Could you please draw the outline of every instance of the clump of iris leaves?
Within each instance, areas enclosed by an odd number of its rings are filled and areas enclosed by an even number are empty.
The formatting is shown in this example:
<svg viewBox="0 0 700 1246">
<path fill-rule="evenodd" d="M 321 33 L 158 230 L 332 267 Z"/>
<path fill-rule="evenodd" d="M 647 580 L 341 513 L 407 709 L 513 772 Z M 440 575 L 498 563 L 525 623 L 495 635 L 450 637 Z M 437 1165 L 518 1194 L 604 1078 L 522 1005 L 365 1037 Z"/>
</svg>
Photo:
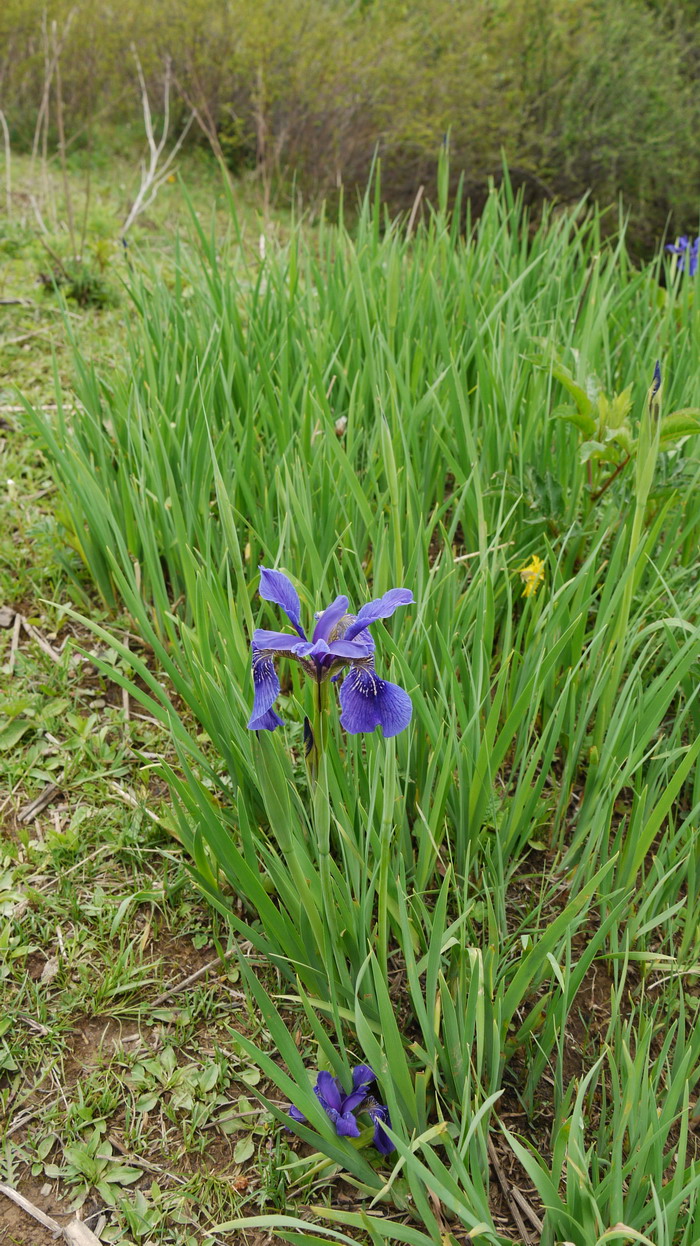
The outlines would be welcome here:
<svg viewBox="0 0 700 1246">
<path fill-rule="evenodd" d="M 136 267 L 128 278 L 134 313 L 127 364 L 106 376 L 75 350 L 77 408 L 26 412 L 62 493 L 65 537 L 108 606 L 125 605 L 160 665 L 157 674 L 123 646 L 131 693 L 171 728 L 180 763 L 169 775 L 178 829 L 203 893 L 273 969 L 317 1044 L 317 1062 L 305 1065 L 279 1006 L 242 957 L 242 979 L 277 1049 L 274 1057 L 243 1034 L 237 1039 L 278 1091 L 269 1112 L 307 1144 L 309 1182 L 330 1182 L 319 1206 L 248 1220 L 297 1241 L 446 1242 L 507 1242 L 507 1210 L 494 1214 L 493 1146 L 528 1192 L 531 1240 L 587 1246 L 615 1240 L 688 1246 L 700 1239 L 700 1166 L 690 1120 L 700 1071 L 697 976 L 700 947 L 700 681 L 699 294 L 697 277 L 665 251 L 641 269 L 584 209 L 530 220 L 505 180 L 475 224 L 447 206 L 448 169 L 441 166 L 435 206 L 419 226 L 386 220 L 374 189 L 355 223 L 295 228 L 261 252 L 239 233 L 228 247 L 201 231 L 172 289 Z M 249 730 L 255 695 L 250 663 L 253 633 L 280 629 L 278 607 L 259 597 L 260 566 L 284 573 L 307 620 L 340 597 L 352 613 L 403 585 L 408 605 L 348 641 L 358 661 L 313 678 L 341 637 L 322 630 L 289 660 L 276 658 L 274 730 Z M 373 663 L 377 677 L 404 691 L 412 712 L 398 731 L 355 732 L 347 701 Z M 358 1108 L 352 1137 L 335 1128 L 358 1067 L 371 1070 L 387 1146 L 372 1147 L 377 1119 Z M 336 1175 L 355 1188 L 357 1204 L 333 1200 Z M 198 726 L 190 731 L 175 707 L 178 697 Z"/>
</svg>

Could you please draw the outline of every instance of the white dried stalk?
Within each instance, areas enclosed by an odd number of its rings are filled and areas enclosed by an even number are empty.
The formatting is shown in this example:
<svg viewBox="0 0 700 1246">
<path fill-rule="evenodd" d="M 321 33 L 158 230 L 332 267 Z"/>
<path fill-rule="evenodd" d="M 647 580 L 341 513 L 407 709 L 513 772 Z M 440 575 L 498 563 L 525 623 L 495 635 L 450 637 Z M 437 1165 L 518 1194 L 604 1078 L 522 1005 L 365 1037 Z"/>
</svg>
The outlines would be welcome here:
<svg viewBox="0 0 700 1246">
<path fill-rule="evenodd" d="M 174 161 L 182 145 L 194 119 L 194 111 L 190 115 L 182 132 L 162 164 L 160 163 L 168 141 L 170 118 L 170 93 L 172 81 L 172 72 L 170 58 L 166 58 L 163 92 L 163 123 L 161 137 L 157 143 L 154 135 L 149 97 L 141 64 L 134 46 L 133 51 L 136 62 L 141 94 L 144 124 L 149 152 L 149 163 L 141 167 L 141 184 L 121 231 L 122 238 L 137 218 L 153 201 L 158 191 L 168 177 Z"/>
<path fill-rule="evenodd" d="M 5 175 L 6 209 L 7 217 L 9 222 L 11 215 L 12 204 L 11 181 L 11 154 L 9 130 L 4 112 L 0 109 L 0 124 L 3 132 L 5 159 Z"/>
</svg>

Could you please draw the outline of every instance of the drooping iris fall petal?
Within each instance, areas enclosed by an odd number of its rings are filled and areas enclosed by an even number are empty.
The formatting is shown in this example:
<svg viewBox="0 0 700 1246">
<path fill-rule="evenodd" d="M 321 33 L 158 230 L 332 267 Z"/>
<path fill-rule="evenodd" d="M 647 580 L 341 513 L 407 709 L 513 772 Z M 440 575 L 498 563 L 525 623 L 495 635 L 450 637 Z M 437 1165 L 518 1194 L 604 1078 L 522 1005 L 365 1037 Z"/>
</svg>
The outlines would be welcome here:
<svg viewBox="0 0 700 1246">
<path fill-rule="evenodd" d="M 395 736 L 408 726 L 412 715 L 412 704 L 409 695 L 399 686 L 379 678 L 372 664 L 368 661 L 364 665 L 352 665 L 340 688 L 339 698 L 342 711 L 340 719 L 341 726 L 350 734 L 373 731 L 379 724 L 385 737 Z"/>
</svg>

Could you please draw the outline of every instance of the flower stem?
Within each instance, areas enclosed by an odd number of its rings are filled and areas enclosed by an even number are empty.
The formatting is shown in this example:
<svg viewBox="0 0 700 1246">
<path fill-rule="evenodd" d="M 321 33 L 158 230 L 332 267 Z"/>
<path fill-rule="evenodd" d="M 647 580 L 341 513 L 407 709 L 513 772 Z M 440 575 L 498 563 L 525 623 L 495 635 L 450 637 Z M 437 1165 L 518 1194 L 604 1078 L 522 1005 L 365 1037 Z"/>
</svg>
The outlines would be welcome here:
<svg viewBox="0 0 700 1246">
<path fill-rule="evenodd" d="M 309 727 L 306 759 L 312 796 L 314 795 L 319 779 L 322 759 L 325 755 L 328 731 L 328 681 L 316 680 L 313 687 L 313 714 Z"/>
<path fill-rule="evenodd" d="M 329 684 L 327 680 L 318 680 L 314 687 L 314 705 L 311 729 L 312 741 L 307 757 L 311 792 L 312 816 L 324 914 L 324 926 L 329 939 L 325 947 L 319 947 L 319 954 L 325 959 L 330 955 L 338 956 L 339 944 L 337 921 L 337 907 L 331 878 L 330 829 L 331 817 L 327 767 L 328 717 Z"/>
<path fill-rule="evenodd" d="M 377 912 L 378 917 L 377 932 L 377 959 L 381 971 L 388 984 L 389 921 L 388 916 L 389 890 L 389 874 L 391 839 L 393 828 L 395 795 L 396 791 L 396 758 L 393 738 L 386 746 L 383 793 L 383 803 L 380 836 L 380 852 Z"/>
</svg>

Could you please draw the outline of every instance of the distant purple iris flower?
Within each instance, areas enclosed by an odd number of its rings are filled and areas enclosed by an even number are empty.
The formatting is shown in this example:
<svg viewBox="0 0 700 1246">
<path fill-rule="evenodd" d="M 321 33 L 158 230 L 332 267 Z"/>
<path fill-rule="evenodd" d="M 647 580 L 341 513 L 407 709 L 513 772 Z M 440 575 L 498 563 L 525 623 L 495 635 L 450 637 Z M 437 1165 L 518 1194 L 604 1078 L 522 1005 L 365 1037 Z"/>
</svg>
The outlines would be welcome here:
<svg viewBox="0 0 700 1246">
<path fill-rule="evenodd" d="M 697 273 L 700 243 L 700 235 L 693 241 L 687 236 L 680 236 L 675 244 L 667 244 L 666 250 L 679 257 L 677 266 L 679 271 L 686 271 L 686 266 L 690 277 L 694 277 Z"/>
<path fill-rule="evenodd" d="M 381 1154 L 390 1154 L 395 1148 L 384 1128 L 384 1124 L 391 1126 L 389 1111 L 385 1105 L 378 1104 L 367 1092 L 367 1087 L 376 1080 L 373 1070 L 367 1065 L 358 1065 L 352 1071 L 352 1090 L 346 1094 L 339 1079 L 325 1071 L 319 1072 L 314 1092 L 320 1104 L 333 1123 L 339 1136 L 359 1137 L 361 1131 L 354 1114 L 359 1111 L 366 1111 L 374 1123 L 373 1144 Z M 294 1120 L 304 1122 L 308 1118 L 293 1104 L 288 1113 Z"/>
<path fill-rule="evenodd" d="M 357 615 L 348 612 L 348 598 L 340 595 L 317 617 L 311 640 L 307 638 L 300 621 L 300 601 L 294 586 L 283 573 L 261 566 L 260 597 L 283 608 L 297 634 L 256 629 L 252 639 L 252 659 L 254 690 L 254 706 L 248 726 L 251 730 L 273 730 L 283 722 L 272 707 L 281 689 L 274 660 L 282 654 L 301 664 L 307 673 L 319 683 L 337 676 L 345 667 L 349 668 L 340 688 L 341 726 L 351 734 L 374 730 L 380 724 L 385 737 L 395 736 L 409 724 L 412 713 L 411 699 L 404 689 L 378 677 L 374 665 L 374 642 L 368 631 L 369 626 L 378 620 L 390 617 L 399 606 L 413 603 L 411 590 L 403 588 L 392 589 L 362 607 Z"/>
</svg>

